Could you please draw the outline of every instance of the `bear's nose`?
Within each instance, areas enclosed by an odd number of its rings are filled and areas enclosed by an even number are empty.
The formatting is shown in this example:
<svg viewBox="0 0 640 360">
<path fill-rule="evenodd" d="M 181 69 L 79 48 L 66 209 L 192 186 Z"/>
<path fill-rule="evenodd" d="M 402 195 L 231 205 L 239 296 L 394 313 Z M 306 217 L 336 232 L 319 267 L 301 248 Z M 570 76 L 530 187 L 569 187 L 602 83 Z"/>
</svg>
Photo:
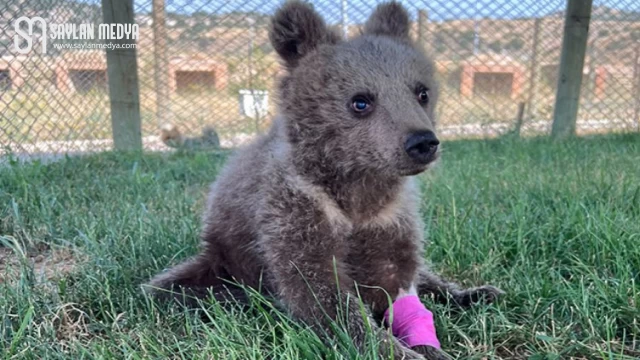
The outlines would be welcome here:
<svg viewBox="0 0 640 360">
<path fill-rule="evenodd" d="M 433 156 L 436 152 L 439 144 L 440 143 L 433 131 L 428 130 L 426 131 L 420 131 L 412 133 L 406 141 L 405 144 L 405 152 L 415 161 L 422 164 L 427 164 L 433 160 Z"/>
</svg>

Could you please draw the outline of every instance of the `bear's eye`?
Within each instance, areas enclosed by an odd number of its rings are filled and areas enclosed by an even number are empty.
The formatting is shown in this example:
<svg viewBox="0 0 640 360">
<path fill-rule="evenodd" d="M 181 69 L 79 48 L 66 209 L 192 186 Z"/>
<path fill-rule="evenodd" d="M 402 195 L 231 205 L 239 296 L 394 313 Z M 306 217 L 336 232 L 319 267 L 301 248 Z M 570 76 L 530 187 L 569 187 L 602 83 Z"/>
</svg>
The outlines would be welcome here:
<svg viewBox="0 0 640 360">
<path fill-rule="evenodd" d="M 429 90 L 426 88 L 422 87 L 418 89 L 417 97 L 419 102 L 424 105 L 427 105 L 429 101 Z"/>
<path fill-rule="evenodd" d="M 351 108 L 355 113 L 359 114 L 363 114 L 369 111 L 370 111 L 372 105 L 370 100 L 367 97 L 360 95 L 353 97 L 351 104 Z"/>
</svg>

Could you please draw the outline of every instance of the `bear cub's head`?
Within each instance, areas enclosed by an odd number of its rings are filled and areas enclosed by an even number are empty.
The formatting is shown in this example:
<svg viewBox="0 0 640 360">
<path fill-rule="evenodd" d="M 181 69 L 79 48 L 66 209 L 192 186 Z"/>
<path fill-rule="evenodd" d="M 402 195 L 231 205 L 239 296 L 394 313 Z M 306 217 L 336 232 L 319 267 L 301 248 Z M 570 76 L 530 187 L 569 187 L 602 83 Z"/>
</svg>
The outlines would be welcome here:
<svg viewBox="0 0 640 360">
<path fill-rule="evenodd" d="M 269 34 L 272 45 L 284 62 L 287 72 L 280 82 L 280 112 L 285 123 L 287 137 L 298 163 L 321 171 L 358 176 L 367 173 L 391 177 L 414 175 L 423 171 L 437 159 L 439 142 L 434 132 L 434 108 L 438 93 L 433 64 L 409 38 L 410 21 L 406 9 L 396 2 L 379 4 L 365 24 L 361 35 L 348 40 L 341 39 L 308 4 L 296 0 L 285 3 L 274 15 Z"/>
</svg>

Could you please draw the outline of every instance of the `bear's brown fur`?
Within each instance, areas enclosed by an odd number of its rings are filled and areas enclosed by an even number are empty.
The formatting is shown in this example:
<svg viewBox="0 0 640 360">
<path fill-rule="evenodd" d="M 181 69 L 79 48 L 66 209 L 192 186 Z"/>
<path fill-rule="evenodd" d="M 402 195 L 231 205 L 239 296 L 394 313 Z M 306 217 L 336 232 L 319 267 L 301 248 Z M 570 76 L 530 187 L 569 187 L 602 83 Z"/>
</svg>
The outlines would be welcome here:
<svg viewBox="0 0 640 360">
<path fill-rule="evenodd" d="M 290 0 L 274 14 L 270 31 L 271 44 L 283 60 L 288 73 L 281 81 L 279 114 L 268 133 L 233 156 L 212 186 L 203 220 L 202 247 L 200 254 L 164 273 L 158 274 L 148 285 L 158 297 L 175 290 L 174 299 L 184 299 L 184 294 L 202 298 L 211 290 L 216 297 L 224 298 L 225 278 L 268 293 L 294 317 L 320 329 L 328 330 L 330 322 L 343 315 L 337 308 L 347 308 L 346 329 L 358 347 L 363 348 L 368 325 L 381 341 L 380 352 L 389 355 L 392 351 L 396 358 L 443 358 L 444 354 L 433 348 L 408 349 L 382 329 L 379 322 L 388 305 L 387 293 L 393 300 L 401 289 L 417 288 L 420 294 L 430 294 L 441 300 L 466 306 L 483 297 L 491 302 L 501 291 L 491 285 L 464 290 L 426 270 L 423 259 L 423 225 L 418 211 L 419 195 L 412 176 L 425 171 L 438 157 L 438 142 L 434 133 L 434 108 L 438 93 L 433 64 L 409 39 L 409 16 L 403 6 L 393 2 L 379 5 L 366 23 L 362 34 L 354 39 L 343 40 L 326 26 L 321 18 L 308 4 Z M 363 319 L 356 299 L 357 292 L 370 313 Z"/>
</svg>

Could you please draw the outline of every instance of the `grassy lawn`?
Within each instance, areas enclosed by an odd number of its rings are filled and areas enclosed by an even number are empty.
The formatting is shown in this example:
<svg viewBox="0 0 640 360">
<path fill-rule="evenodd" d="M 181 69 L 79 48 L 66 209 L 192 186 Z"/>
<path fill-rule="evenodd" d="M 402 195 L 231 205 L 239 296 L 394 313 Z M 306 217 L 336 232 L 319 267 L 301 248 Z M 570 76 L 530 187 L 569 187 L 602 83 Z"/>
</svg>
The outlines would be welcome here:
<svg viewBox="0 0 640 360">
<path fill-rule="evenodd" d="M 80 159 L 76 158 L 49 165 L 14 165 L 0 168 L 0 350 L 4 358 L 225 359 L 284 359 L 317 358 L 322 354 L 349 359 L 349 345 L 337 344 L 336 350 L 323 347 L 317 336 L 260 303 L 251 312 L 225 311 L 213 303 L 197 314 L 174 307 L 153 305 L 142 296 L 138 286 L 156 272 L 196 252 L 202 207 L 207 186 L 223 163 L 225 156 L 203 153 L 135 156 L 107 154 Z M 509 293 L 495 304 L 461 312 L 424 300 L 435 314 L 441 345 L 455 357 L 474 359 L 633 359 L 640 355 L 640 136 L 609 136 L 577 139 L 558 144 L 545 139 L 448 142 L 445 146 L 441 165 L 424 177 L 423 213 L 432 243 L 425 255 L 436 270 L 469 286 L 491 282 Z"/>
</svg>

